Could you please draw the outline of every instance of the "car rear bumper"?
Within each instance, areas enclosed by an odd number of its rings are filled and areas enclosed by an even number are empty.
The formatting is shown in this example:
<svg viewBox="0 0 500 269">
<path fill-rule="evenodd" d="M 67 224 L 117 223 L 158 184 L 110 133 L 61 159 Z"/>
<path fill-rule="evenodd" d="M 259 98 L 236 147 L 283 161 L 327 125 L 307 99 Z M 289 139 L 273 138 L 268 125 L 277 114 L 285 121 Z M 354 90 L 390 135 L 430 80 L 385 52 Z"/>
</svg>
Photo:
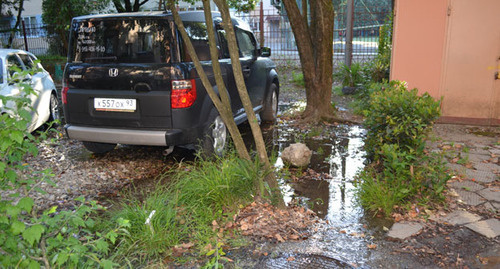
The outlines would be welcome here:
<svg viewBox="0 0 500 269">
<path fill-rule="evenodd" d="M 165 130 L 138 130 L 124 129 L 102 128 L 80 126 L 76 126 L 68 124 L 64 127 L 69 138 L 72 139 L 83 141 L 106 143 L 114 143 L 136 145 L 165 146 L 179 145 L 189 143 L 181 130 L 177 129 Z"/>
</svg>

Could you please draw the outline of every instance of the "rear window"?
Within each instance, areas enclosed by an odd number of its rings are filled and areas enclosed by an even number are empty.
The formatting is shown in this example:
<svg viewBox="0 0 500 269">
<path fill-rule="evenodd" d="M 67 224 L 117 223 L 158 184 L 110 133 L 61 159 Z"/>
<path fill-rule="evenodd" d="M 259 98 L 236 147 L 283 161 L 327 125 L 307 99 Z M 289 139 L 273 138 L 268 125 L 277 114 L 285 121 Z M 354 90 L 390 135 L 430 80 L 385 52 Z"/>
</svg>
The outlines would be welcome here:
<svg viewBox="0 0 500 269">
<path fill-rule="evenodd" d="M 173 42 L 172 35 L 172 31 L 167 20 L 150 18 L 122 18 L 118 19 L 108 19 L 98 20 L 94 19 L 82 21 L 77 21 L 73 22 L 72 26 L 70 46 L 71 50 L 70 58 L 70 62 L 109 62 L 132 63 L 169 63 L 171 59 L 172 46 Z"/>
</svg>

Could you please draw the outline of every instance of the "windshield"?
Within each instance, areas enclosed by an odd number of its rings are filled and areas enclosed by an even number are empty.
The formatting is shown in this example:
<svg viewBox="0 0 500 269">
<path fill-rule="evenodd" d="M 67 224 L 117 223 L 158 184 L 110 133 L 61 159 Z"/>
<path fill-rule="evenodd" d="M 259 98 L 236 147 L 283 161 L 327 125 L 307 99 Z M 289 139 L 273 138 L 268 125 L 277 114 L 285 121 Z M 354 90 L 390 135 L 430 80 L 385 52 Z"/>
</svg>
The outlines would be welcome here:
<svg viewBox="0 0 500 269">
<path fill-rule="evenodd" d="M 70 47 L 71 49 L 70 62 L 109 62 L 132 63 L 169 63 L 171 59 L 171 44 L 173 44 L 172 33 L 167 20 L 150 18 L 117 18 L 98 20 L 94 19 L 83 21 L 74 21 L 72 26 Z"/>
</svg>

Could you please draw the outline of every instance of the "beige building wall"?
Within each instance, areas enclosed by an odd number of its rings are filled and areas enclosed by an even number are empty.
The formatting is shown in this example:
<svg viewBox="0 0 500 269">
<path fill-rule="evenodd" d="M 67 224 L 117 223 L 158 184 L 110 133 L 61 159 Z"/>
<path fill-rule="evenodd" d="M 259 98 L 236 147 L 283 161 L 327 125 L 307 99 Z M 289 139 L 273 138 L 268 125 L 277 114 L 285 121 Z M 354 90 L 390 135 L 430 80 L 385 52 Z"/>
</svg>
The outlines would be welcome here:
<svg viewBox="0 0 500 269">
<path fill-rule="evenodd" d="M 426 91 L 437 99 L 443 97 L 441 121 L 446 122 L 469 123 L 500 125 L 500 79 L 495 79 L 500 69 L 500 0 L 396 0 L 394 27 L 393 54 L 391 69 L 391 79 L 406 80 L 411 88 L 417 87 L 421 92 Z"/>
</svg>

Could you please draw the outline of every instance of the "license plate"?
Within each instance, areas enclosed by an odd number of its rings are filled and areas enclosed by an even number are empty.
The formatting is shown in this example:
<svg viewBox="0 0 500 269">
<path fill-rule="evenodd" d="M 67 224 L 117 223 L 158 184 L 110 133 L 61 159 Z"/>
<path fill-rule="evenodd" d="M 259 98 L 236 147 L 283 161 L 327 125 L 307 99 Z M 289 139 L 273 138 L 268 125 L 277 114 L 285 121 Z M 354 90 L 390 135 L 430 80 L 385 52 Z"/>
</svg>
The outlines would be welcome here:
<svg viewBox="0 0 500 269">
<path fill-rule="evenodd" d="M 136 99 L 129 99 L 107 98 L 95 98 L 94 101 L 94 106 L 95 110 L 100 111 L 104 111 L 125 112 L 134 112 L 136 109 Z"/>
</svg>

